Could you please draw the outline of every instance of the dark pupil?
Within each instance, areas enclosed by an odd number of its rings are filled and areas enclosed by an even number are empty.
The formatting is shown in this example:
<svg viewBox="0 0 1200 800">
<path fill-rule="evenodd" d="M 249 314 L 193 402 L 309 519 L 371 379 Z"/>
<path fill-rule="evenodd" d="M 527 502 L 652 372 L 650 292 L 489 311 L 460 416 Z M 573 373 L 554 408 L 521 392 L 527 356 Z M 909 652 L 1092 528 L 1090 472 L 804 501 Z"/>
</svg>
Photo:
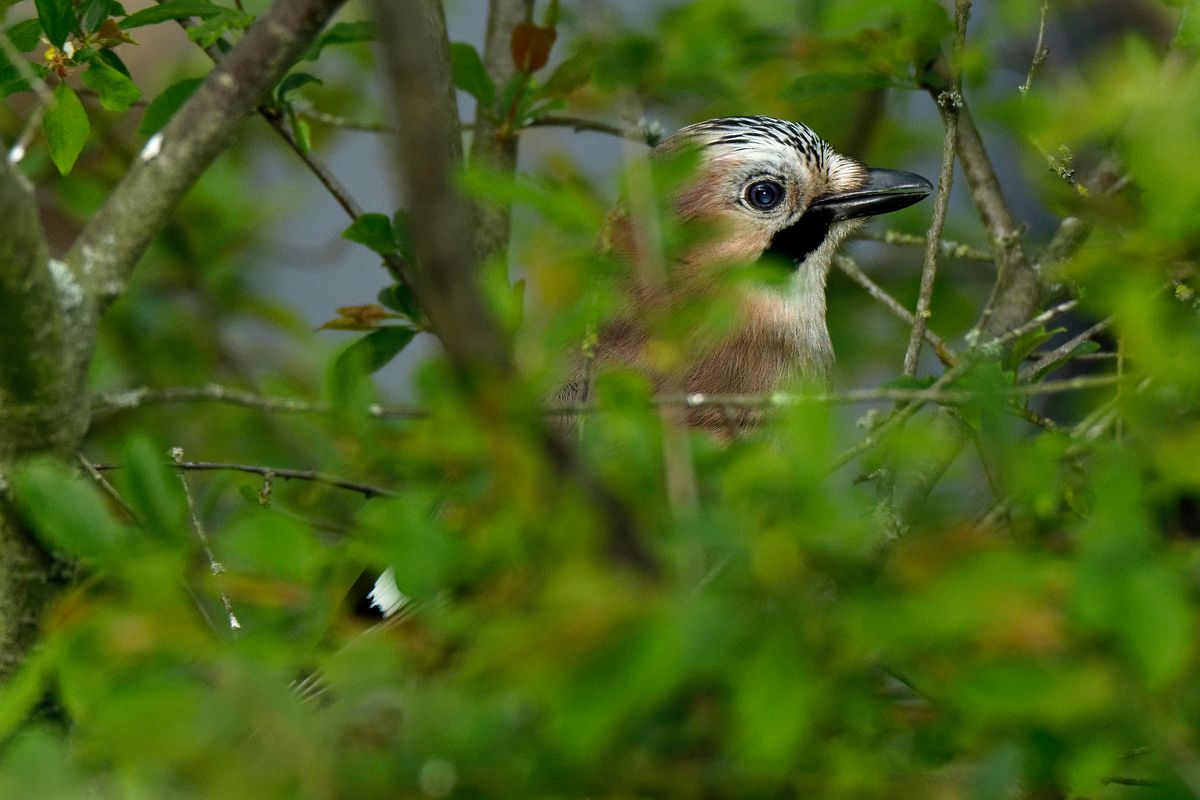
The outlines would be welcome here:
<svg viewBox="0 0 1200 800">
<path fill-rule="evenodd" d="M 748 193 L 749 200 L 756 207 L 764 210 L 772 208 L 780 201 L 782 194 L 781 188 L 778 184 L 768 181 L 762 181 L 752 185 Z"/>
</svg>

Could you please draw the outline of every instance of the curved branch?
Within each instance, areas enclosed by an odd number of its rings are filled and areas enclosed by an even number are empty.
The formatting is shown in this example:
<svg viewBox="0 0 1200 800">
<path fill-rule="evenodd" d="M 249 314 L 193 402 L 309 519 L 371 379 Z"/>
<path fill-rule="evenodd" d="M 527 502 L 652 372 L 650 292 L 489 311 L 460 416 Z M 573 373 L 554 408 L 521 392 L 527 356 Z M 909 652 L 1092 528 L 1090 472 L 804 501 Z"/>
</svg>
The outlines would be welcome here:
<svg viewBox="0 0 1200 800">
<path fill-rule="evenodd" d="M 340 5 L 343 0 L 276 0 L 214 69 L 193 96 L 177 112 L 163 130 L 149 139 L 139 158 L 74 242 L 65 260 L 101 309 L 120 296 L 133 269 L 155 236 L 167 222 L 181 198 L 220 153 L 229 145 L 243 119 L 250 114 L 300 55 Z"/>
</svg>

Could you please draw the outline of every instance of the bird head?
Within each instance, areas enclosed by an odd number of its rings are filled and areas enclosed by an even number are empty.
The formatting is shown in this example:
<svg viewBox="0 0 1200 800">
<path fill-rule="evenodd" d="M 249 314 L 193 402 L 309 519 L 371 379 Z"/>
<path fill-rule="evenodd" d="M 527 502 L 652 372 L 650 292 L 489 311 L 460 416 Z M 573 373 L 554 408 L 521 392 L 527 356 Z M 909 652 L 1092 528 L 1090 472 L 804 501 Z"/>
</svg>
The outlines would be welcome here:
<svg viewBox="0 0 1200 800">
<path fill-rule="evenodd" d="M 693 179 L 677 194 L 676 209 L 683 218 L 715 225 L 717 233 L 703 250 L 705 261 L 750 262 L 769 251 L 790 258 L 798 267 L 817 250 L 831 254 L 834 247 L 865 218 L 907 207 L 931 193 L 931 183 L 914 173 L 871 168 L 837 152 L 809 128 L 799 123 L 761 116 L 714 118 L 679 130 L 656 147 L 656 154 L 667 155 L 687 149 L 699 151 L 700 165 Z"/>
</svg>

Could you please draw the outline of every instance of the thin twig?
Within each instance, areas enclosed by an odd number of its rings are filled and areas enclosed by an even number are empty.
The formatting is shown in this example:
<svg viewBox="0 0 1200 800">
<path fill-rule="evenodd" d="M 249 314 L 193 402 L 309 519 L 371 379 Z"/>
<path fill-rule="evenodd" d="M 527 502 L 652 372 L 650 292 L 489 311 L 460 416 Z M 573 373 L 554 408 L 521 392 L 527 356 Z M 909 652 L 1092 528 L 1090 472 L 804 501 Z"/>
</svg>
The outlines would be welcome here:
<svg viewBox="0 0 1200 800">
<path fill-rule="evenodd" d="M 184 471 L 235 471 L 288 480 L 303 480 L 330 486 L 360 494 L 367 498 L 380 497 L 392 497 L 396 494 L 391 490 L 326 474 L 318 471 L 220 462 L 188 461 L 181 460 L 171 463 L 176 469 Z M 94 464 L 95 469 L 102 471 L 120 469 L 120 464 Z"/>
<path fill-rule="evenodd" d="M 1115 421 L 1118 415 L 1116 400 L 1111 400 L 1095 409 L 1072 428 L 1070 434 L 1072 438 L 1087 441 L 1094 441 L 1104 434 Z"/>
<path fill-rule="evenodd" d="M 15 68 L 22 79 L 26 81 L 35 93 L 38 99 L 37 104 L 30 114 L 17 140 L 9 150 L 7 158 L 10 164 L 18 164 L 23 158 L 39 129 L 45 113 L 54 102 L 52 93 L 48 86 L 36 73 L 13 44 L 6 31 L 0 29 L 0 51 Z"/>
<path fill-rule="evenodd" d="M 1031 365 L 1024 365 L 1020 371 L 1019 380 L 1026 381 L 1057 365 L 1069 357 L 1079 346 L 1104 332 L 1110 328 L 1114 321 L 1114 317 L 1108 317 L 1050 351 L 1040 354 L 1040 358 Z"/>
<path fill-rule="evenodd" d="M 186 472 L 181 469 L 176 472 L 184 491 L 188 510 L 194 532 L 208 560 L 211 573 L 217 580 L 224 571 L 223 565 L 218 561 L 197 509 L 193 494 L 186 476 Z M 240 631 L 241 625 L 236 616 L 230 598 L 223 588 L 219 588 L 218 592 L 226 613 L 230 630 L 235 636 Z M 178 467 L 187 463 L 183 459 L 183 449 L 176 447 L 170 450 L 171 461 Z"/>
<path fill-rule="evenodd" d="M 555 127 L 569 128 L 576 132 L 594 132 L 639 142 L 654 148 L 664 136 L 664 130 L 658 122 L 644 119 L 632 125 L 620 125 L 579 117 L 555 115 L 544 115 L 529 121 L 518 133 L 534 128 Z M 297 116 L 303 119 L 344 130 L 395 136 L 399 134 L 398 129 L 385 123 L 350 119 L 310 108 L 297 111 Z M 475 122 L 467 122 L 462 125 L 464 130 L 474 130 Z M 985 260 L 991 262 L 991 256 L 985 254 Z"/>
<path fill-rule="evenodd" d="M 90 461 L 83 453 L 77 453 L 77 457 L 81 465 L 92 479 L 126 515 L 129 521 L 137 525 L 141 524 L 140 518 L 136 511 L 120 494 L 116 489 Z"/>
<path fill-rule="evenodd" d="M 912 313 L 875 282 L 848 256 L 839 255 L 834 258 L 834 264 L 861 287 L 873 298 L 882 304 L 903 321 L 912 326 L 915 319 Z M 951 367 L 958 363 L 958 357 L 945 341 L 926 328 L 923 335 L 933 348 L 939 359 L 944 365 Z"/>
<path fill-rule="evenodd" d="M 928 237 L 915 235 L 893 230 L 887 230 L 880 233 L 866 230 L 854 233 L 853 238 L 900 246 L 927 247 Z M 966 260 L 984 262 L 988 264 L 993 264 L 994 260 L 992 255 L 986 251 L 974 247 L 968 244 L 943 238 L 939 243 L 939 251 L 942 256 Z"/>
<path fill-rule="evenodd" d="M 1005 345 L 1039 329 L 1052 320 L 1072 310 L 1078 306 L 1078 301 L 1073 299 L 1058 304 L 1040 313 L 1021 325 L 1012 329 L 1003 337 L 996 341 Z"/>
<path fill-rule="evenodd" d="M 989 297 L 975 326 L 978 338 L 993 337 L 1028 320 L 1036 312 L 1044 289 L 1040 275 L 1024 252 L 1021 241 L 1023 230 L 1015 221 L 1003 195 L 996 172 L 966 102 L 954 111 L 958 126 L 957 141 L 958 158 L 974 205 L 990 239 L 997 268 L 997 276 Z M 944 57 L 935 61 L 922 83 L 936 102 L 951 82 L 951 69 Z M 939 103 L 942 116 L 948 116 L 950 110 Z M 958 0 L 959 4 L 970 5 L 964 0 Z"/>
<path fill-rule="evenodd" d="M 93 396 L 91 406 L 93 415 L 136 409 L 146 405 L 182 402 L 209 401 L 273 412 L 325 414 L 332 410 L 327 403 L 312 402 L 286 397 L 262 395 L 240 389 L 210 383 L 200 386 L 186 386 L 157 389 L 142 387 L 123 391 L 102 393 Z"/>
<path fill-rule="evenodd" d="M 662 139 L 665 131 L 658 122 L 642 118 L 634 125 L 616 125 L 579 117 L 547 115 L 536 118 L 528 123 L 528 127 L 569 127 L 576 132 L 587 131 L 607 134 L 617 137 L 639 142 L 651 147 L 656 146 Z"/>
<path fill-rule="evenodd" d="M 310 170 L 352 221 L 357 220 L 363 213 L 362 208 L 353 197 L 349 191 L 321 161 L 302 145 L 277 112 L 269 107 L 263 106 L 258 109 L 260 114 Z M 384 253 L 381 257 L 392 278 L 405 287 L 412 288 L 407 274 L 407 265 L 401 256 L 395 253 Z"/>
<path fill-rule="evenodd" d="M 940 239 L 945 222 L 953 179 L 957 133 L 957 109 L 960 99 L 961 68 L 959 64 L 963 48 L 968 4 L 959 2 L 956 7 L 956 52 L 954 78 L 950 92 L 938 99 L 947 106 L 943 119 L 945 128 L 941 164 L 931 224 L 926 236 L 927 240 L 916 309 L 904 358 L 902 374 L 907 377 L 915 377 L 921 348 L 931 312 L 932 295 L 936 276 Z"/>
<path fill-rule="evenodd" d="M 714 408 L 757 410 L 786 407 L 808 403 L 839 405 L 878 402 L 937 402 L 951 404 L 964 402 L 969 398 L 965 393 L 941 392 L 932 390 L 883 387 L 808 395 L 783 393 L 732 395 L 712 395 L 700 393 L 665 395 L 653 398 L 650 402 L 656 406 L 682 406 L 693 409 Z M 156 403 L 214 402 L 270 412 L 317 414 L 331 413 L 331 407 L 322 403 L 311 403 L 290 398 L 256 394 L 215 384 L 196 387 L 175 387 L 158 390 L 144 388 L 97 396 L 93 401 L 93 414 L 99 414 L 134 409 Z M 428 410 L 419 406 L 371 404 L 366 413 L 376 418 L 422 419 L 431 416 Z M 1007 394 L 1018 396 L 1045 394 L 1085 387 L 1071 380 L 1012 386 Z M 542 411 L 551 416 L 595 413 L 604 410 L 589 401 L 549 405 Z M 288 475 L 286 470 L 274 470 L 277 477 L 303 477 L 314 474 L 304 471 L 304 475 Z M 1107 376 L 1089 376 L 1087 380 L 1109 381 Z M 254 468 L 257 473 L 266 475 L 269 468 Z"/>
<path fill-rule="evenodd" d="M 1018 91 L 1023 97 L 1028 95 L 1034 78 L 1048 56 L 1050 50 L 1044 44 L 1044 37 L 1048 7 L 1048 0 L 1043 0 L 1040 12 L 1040 21 L 1034 55 L 1024 84 L 1018 87 Z"/>
<path fill-rule="evenodd" d="M 844 451 L 835 461 L 834 468 L 839 468 L 876 445 L 882 439 L 882 434 L 905 421 L 920 408 L 924 401 L 915 401 L 911 404 L 897 409 L 876 424 L 869 434 L 853 446 Z M 974 349 L 980 352 L 990 352 L 1001 351 L 1026 332 L 1027 324 L 1010 329 Z M 943 390 L 964 374 L 970 362 L 964 360 L 941 375 L 927 391 Z M 1052 309 L 1039 317 L 1056 310 Z M 1053 385 L 1048 382 L 1039 385 Z"/>
<path fill-rule="evenodd" d="M 860 441 L 840 454 L 834 463 L 833 468 L 837 469 L 874 447 L 881 440 L 883 435 L 904 422 L 923 406 L 924 400 L 914 400 L 907 405 L 899 406 L 880 422 Z M 960 362 L 956 366 L 949 369 L 932 384 L 927 391 L 936 392 L 943 390 L 965 373 L 969 362 Z"/>
<path fill-rule="evenodd" d="M 1119 785 L 1135 787 L 1161 787 L 1165 785 L 1162 781 L 1126 777 L 1114 776 L 1105 779 L 1103 783 L 1113 785 Z"/>
<path fill-rule="evenodd" d="M 326 126 L 346 130 L 367 133 L 374 133 L 395 136 L 400 132 L 394 127 L 381 122 L 376 122 L 353 120 L 311 108 L 305 109 L 297 109 L 296 114 L 301 119 L 322 124 Z"/>
<path fill-rule="evenodd" d="M 63 258 L 100 312 L 122 295 L 135 267 L 187 191 L 219 154 L 233 142 L 244 118 L 278 82 L 342 4 L 342 0 L 276 0 L 253 24 L 156 135 L 150 138 L 142 152 L 76 238 Z"/>
<path fill-rule="evenodd" d="M 259 114 L 288 145 L 324 187 L 353 222 L 364 213 L 362 208 L 347 189 L 325 164 L 302 145 L 277 110 L 265 104 L 256 109 Z M 394 280 L 411 289 L 411 284 L 407 272 L 408 266 L 402 257 L 394 253 L 381 255 L 385 265 Z M 230 46 L 223 38 L 213 45 L 203 49 L 213 62 L 219 64 Z M 185 30 L 197 23 L 193 18 L 181 18 L 176 21 Z M 155 0 L 161 4 L 168 0 Z"/>
</svg>

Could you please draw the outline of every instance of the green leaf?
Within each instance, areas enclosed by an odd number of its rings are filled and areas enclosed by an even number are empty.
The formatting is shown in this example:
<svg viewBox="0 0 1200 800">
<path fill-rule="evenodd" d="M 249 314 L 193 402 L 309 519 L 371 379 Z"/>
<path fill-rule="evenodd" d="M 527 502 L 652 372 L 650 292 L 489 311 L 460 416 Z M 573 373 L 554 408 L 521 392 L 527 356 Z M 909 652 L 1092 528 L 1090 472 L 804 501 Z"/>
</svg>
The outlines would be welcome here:
<svg viewBox="0 0 1200 800">
<path fill-rule="evenodd" d="M 537 97 L 563 97 L 583 86 L 592 79 L 594 68 L 594 60 L 589 54 L 578 54 L 567 59 L 559 65 L 536 91 Z"/>
<path fill-rule="evenodd" d="M 801 76 L 782 88 L 779 96 L 792 100 L 806 99 L 819 95 L 837 93 L 846 93 L 875 88 L 886 88 L 892 84 L 887 76 L 874 73 L 819 73 Z"/>
<path fill-rule="evenodd" d="M 254 17 L 247 14 L 230 9 L 222 9 L 220 14 L 205 17 L 203 23 L 192 27 L 187 30 L 188 38 L 205 48 L 213 46 L 227 31 L 243 29 L 253 23 Z"/>
<path fill-rule="evenodd" d="M 31 88 L 24 77 L 16 67 L 10 64 L 6 64 L 0 67 L 0 98 L 5 97 L 11 94 L 22 91 L 31 91 Z"/>
<path fill-rule="evenodd" d="M 321 565 L 321 546 L 303 523 L 286 517 L 274 510 L 260 507 L 254 490 L 243 484 L 240 488 L 247 489 L 250 496 L 254 498 L 254 504 L 222 532 L 219 548 L 221 562 L 232 570 L 286 580 L 307 582 L 313 579 Z"/>
<path fill-rule="evenodd" d="M 84 0 L 78 4 L 83 23 L 83 30 L 88 33 L 93 33 L 97 31 L 102 23 L 112 15 L 112 0 Z"/>
<path fill-rule="evenodd" d="M 99 93 L 102 106 L 108 111 L 123 112 L 129 109 L 141 96 L 141 91 L 130 78 L 103 61 L 97 60 L 92 62 L 87 71 L 82 74 L 82 81 L 89 87 Z"/>
<path fill-rule="evenodd" d="M 46 113 L 43 119 L 43 127 L 49 146 L 51 158 L 61 174 L 66 175 L 70 172 L 90 133 L 90 127 L 86 111 L 74 91 L 64 82 L 59 82 L 54 91 L 54 102 Z"/>
<path fill-rule="evenodd" d="M 912 376 L 899 376 L 881 384 L 881 388 L 904 389 L 921 390 L 930 388 L 936 379 L 932 376 L 926 376 L 922 377 Z"/>
<path fill-rule="evenodd" d="M 412 341 L 417 332 L 411 328 L 399 327 L 386 327 L 374 331 L 353 343 L 338 356 L 339 365 L 351 368 L 356 367 L 369 373 L 376 372 L 388 363 Z"/>
<path fill-rule="evenodd" d="M 502 118 L 512 109 L 514 118 L 520 116 L 520 105 L 527 105 L 533 101 L 532 93 L 525 90 L 531 79 L 527 73 L 518 71 L 511 76 L 501 89 L 498 97 L 495 102 L 493 113 Z"/>
<path fill-rule="evenodd" d="M 121 28 L 130 29 L 172 20 L 194 17 L 203 19 L 227 13 L 231 10 L 204 0 L 170 0 L 165 3 L 154 5 L 126 17 L 120 23 Z"/>
<path fill-rule="evenodd" d="M 385 307 L 401 314 L 417 322 L 424 320 L 420 309 L 411 293 L 405 286 L 397 284 L 380 289 L 377 295 L 378 302 Z"/>
<path fill-rule="evenodd" d="M 144 529 L 156 538 L 184 542 L 189 540 L 187 517 L 186 495 L 174 469 L 168 463 L 168 448 L 146 435 L 140 434 L 131 438 L 124 446 L 121 453 L 121 467 L 113 481 L 121 495 L 137 513 Z"/>
<path fill-rule="evenodd" d="M 196 90 L 203 82 L 205 78 L 193 78 L 180 81 L 168 87 L 148 105 L 138 128 L 138 133 L 144 136 L 149 136 L 155 133 L 164 126 L 183 103 L 187 101 Z"/>
<path fill-rule="evenodd" d="M 15 24 L 6 31 L 10 41 L 19 52 L 28 52 L 36 47 L 43 33 L 40 19 L 35 18 Z"/>
<path fill-rule="evenodd" d="M 398 252 L 398 246 L 391 222 L 386 215 L 375 213 L 369 213 L 361 215 L 348 227 L 341 234 L 344 239 L 364 245 L 380 254 L 389 254 Z"/>
<path fill-rule="evenodd" d="M 338 23 L 319 36 L 303 55 L 302 60 L 314 61 L 318 58 L 325 47 L 333 45 L 342 45 L 376 40 L 375 29 L 373 22 L 365 21 L 360 22 Z"/>
<path fill-rule="evenodd" d="M 495 85 L 485 68 L 477 51 L 471 45 L 462 43 L 451 43 L 452 69 L 456 86 L 469 94 L 479 102 L 482 108 L 491 108 L 495 95 Z"/>
<path fill-rule="evenodd" d="M 1101 345 L 1095 341 L 1087 340 L 1080 343 L 1069 352 L 1059 358 L 1055 359 L 1036 372 L 1031 378 L 1032 381 L 1039 381 L 1044 377 L 1057 369 L 1062 365 L 1081 355 L 1097 352 L 1101 349 Z"/>
<path fill-rule="evenodd" d="M 75 28 L 76 22 L 72 0 L 35 0 L 38 17 L 42 28 L 50 42 L 56 47 L 61 48 Z"/>
<path fill-rule="evenodd" d="M 374 499 L 364 506 L 360 516 L 360 521 L 369 541 L 389 556 L 387 560 L 393 570 L 397 586 L 406 594 L 423 600 L 445 589 L 459 577 L 467 565 L 469 553 L 460 538 L 452 535 L 434 522 L 437 516 L 421 498 Z"/>
<path fill-rule="evenodd" d="M 107 49 L 100 50 L 98 58 L 123 75 L 128 78 L 131 77 L 130 73 L 127 67 L 117 54 L 111 49 Z"/>
<path fill-rule="evenodd" d="M 1037 348 L 1051 338 L 1065 329 L 1059 328 L 1047 331 L 1043 325 L 1020 337 L 1013 345 L 1005 360 L 1006 367 L 1011 370 L 1017 369 L 1024 360 Z"/>
<path fill-rule="evenodd" d="M 282 79 L 275 89 L 275 96 L 278 102 L 284 102 L 289 93 L 309 84 L 317 84 L 319 85 L 323 83 L 320 79 L 310 74 L 302 72 L 293 72 Z"/>
<path fill-rule="evenodd" d="M 18 505 L 30 522 L 35 533 L 52 548 L 81 557 L 98 565 L 115 565 L 129 542 L 128 530 L 113 518 L 97 492 L 61 463 L 46 459 L 23 464 L 13 475 L 13 486 Z"/>
<path fill-rule="evenodd" d="M 292 104 L 287 103 L 284 107 L 287 120 L 302 154 L 307 155 L 311 149 L 311 128 L 308 122 L 298 116 Z"/>
</svg>

